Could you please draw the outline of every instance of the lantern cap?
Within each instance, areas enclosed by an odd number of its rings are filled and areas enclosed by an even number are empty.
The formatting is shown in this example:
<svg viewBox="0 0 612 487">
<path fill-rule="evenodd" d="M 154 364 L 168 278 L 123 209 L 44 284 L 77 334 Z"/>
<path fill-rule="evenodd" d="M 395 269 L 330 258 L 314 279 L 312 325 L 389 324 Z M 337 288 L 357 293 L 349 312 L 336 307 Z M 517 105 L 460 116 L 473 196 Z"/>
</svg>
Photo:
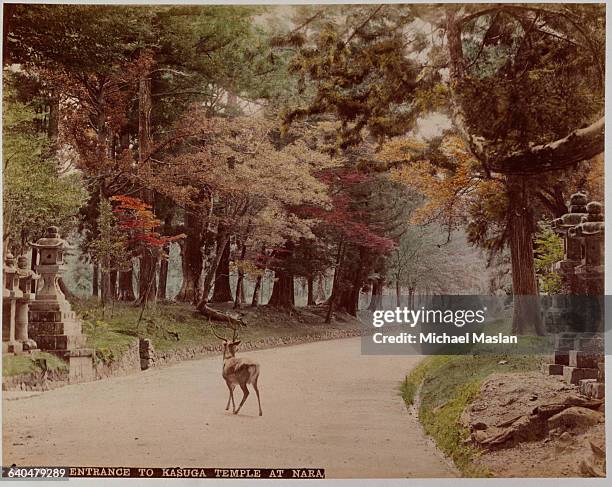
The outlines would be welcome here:
<svg viewBox="0 0 612 487">
<path fill-rule="evenodd" d="M 67 242 L 60 237 L 59 230 L 58 226 L 51 226 L 47 228 L 45 236 L 36 241 L 36 243 L 30 243 L 30 246 L 37 248 L 58 248 L 67 249 L 71 247 Z"/>
</svg>

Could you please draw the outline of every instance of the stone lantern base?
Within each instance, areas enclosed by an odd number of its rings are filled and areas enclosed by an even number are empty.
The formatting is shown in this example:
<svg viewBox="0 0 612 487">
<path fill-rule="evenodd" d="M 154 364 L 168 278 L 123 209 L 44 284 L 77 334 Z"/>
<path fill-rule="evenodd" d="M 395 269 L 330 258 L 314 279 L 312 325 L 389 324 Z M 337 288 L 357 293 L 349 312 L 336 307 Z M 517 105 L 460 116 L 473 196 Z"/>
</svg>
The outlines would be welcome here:
<svg viewBox="0 0 612 487">
<path fill-rule="evenodd" d="M 49 303 L 42 301 L 35 301 L 30 305 L 29 324 L 29 334 L 36 342 L 41 350 L 53 352 L 63 352 L 77 349 L 85 347 L 86 340 L 86 336 L 82 334 L 82 325 L 70 307 L 69 303 Z"/>
</svg>

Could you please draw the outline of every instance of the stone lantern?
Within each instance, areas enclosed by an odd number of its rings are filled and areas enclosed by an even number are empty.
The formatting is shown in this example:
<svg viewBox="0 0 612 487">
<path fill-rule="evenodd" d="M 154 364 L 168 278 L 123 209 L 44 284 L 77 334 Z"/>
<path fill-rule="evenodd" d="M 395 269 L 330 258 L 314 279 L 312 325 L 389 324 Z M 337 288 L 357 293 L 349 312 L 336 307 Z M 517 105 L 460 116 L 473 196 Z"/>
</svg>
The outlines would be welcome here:
<svg viewBox="0 0 612 487">
<path fill-rule="evenodd" d="M 65 271 L 64 260 L 64 253 L 71 247 L 61 238 L 57 227 L 53 226 L 47 229 L 46 235 L 35 243 L 29 244 L 39 252 L 39 261 L 35 268 L 42 281 L 42 285 L 38 286 L 35 299 L 30 305 L 30 313 L 29 334 L 42 350 L 57 352 L 77 349 L 84 346 L 86 338 L 82 333 L 82 327 L 59 285 L 59 279 Z"/>
<path fill-rule="evenodd" d="M 593 201 L 587 205 L 587 215 L 583 217 L 582 222 L 573 228 L 570 229 L 568 233 L 571 238 L 582 240 L 584 244 L 584 263 L 576 268 L 576 274 L 585 284 L 586 294 L 593 296 L 603 295 L 604 291 L 604 232 L 605 226 L 601 203 Z"/>
<path fill-rule="evenodd" d="M 581 223 L 587 212 L 587 194 L 579 192 L 571 195 L 568 209 L 569 211 L 560 218 L 553 220 L 553 229 L 564 238 L 564 259 L 558 263 L 555 267 L 563 277 L 568 286 L 570 294 L 581 294 L 580 284 L 575 275 L 575 268 L 581 264 L 582 254 L 582 245 L 580 239 L 568 233 L 570 229 Z"/>
<path fill-rule="evenodd" d="M 567 213 L 552 221 L 553 230 L 563 238 L 564 248 L 564 259 L 556 264 L 554 268 L 562 277 L 567 294 L 558 294 L 551 296 L 551 307 L 546 311 L 545 320 L 547 329 L 553 333 L 568 332 L 575 326 L 575 317 L 571 316 L 573 296 L 581 293 L 580 281 L 576 278 L 575 269 L 581 264 L 582 252 L 582 245 L 580 239 L 569 235 L 569 230 L 581 222 L 586 213 L 587 194 L 578 192 L 571 195 Z M 569 334 L 566 339 L 562 335 L 556 338 L 557 342 L 567 341 L 569 347 L 573 342 L 573 335 Z M 556 346 L 564 346 L 558 342 Z"/>
<path fill-rule="evenodd" d="M 35 341 L 29 338 L 28 331 L 28 323 L 29 305 L 35 298 L 35 294 L 30 292 L 32 288 L 32 283 L 38 280 L 40 276 L 28 268 L 28 260 L 26 256 L 19 256 L 17 260 L 17 273 L 19 280 L 19 287 L 23 294 L 22 298 L 18 299 L 17 304 L 17 309 L 15 323 L 15 332 L 16 338 L 22 345 L 24 350 L 32 351 L 36 349 L 37 345 Z"/>
<path fill-rule="evenodd" d="M 8 353 L 20 353 L 23 351 L 22 344 L 17 341 L 15 333 L 15 326 L 17 306 L 17 301 L 23 297 L 23 293 L 19 287 L 19 279 L 14 257 L 11 253 L 7 253 L 3 267 L 3 319 L 2 317 L 3 325 L 3 352 Z"/>
</svg>

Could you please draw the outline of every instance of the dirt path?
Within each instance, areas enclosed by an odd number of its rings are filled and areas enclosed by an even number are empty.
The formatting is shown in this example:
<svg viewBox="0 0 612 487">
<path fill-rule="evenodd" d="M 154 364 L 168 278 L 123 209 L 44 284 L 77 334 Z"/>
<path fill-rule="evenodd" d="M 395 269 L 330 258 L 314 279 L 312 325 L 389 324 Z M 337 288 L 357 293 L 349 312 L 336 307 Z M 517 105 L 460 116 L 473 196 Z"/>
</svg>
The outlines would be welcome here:
<svg viewBox="0 0 612 487">
<path fill-rule="evenodd" d="M 408 413 L 397 391 L 400 380 L 418 361 L 418 357 L 361 356 L 359 338 L 314 343 L 247 353 L 261 363 L 260 387 L 264 417 L 258 417 L 255 394 L 251 395 L 238 417 L 224 411 L 228 391 L 221 377 L 221 356 L 193 361 L 129 376 L 70 386 L 21 399 L 3 401 L 3 464 L 111 466 L 290 467 L 324 467 L 329 478 L 360 477 L 447 477 L 457 475 L 424 435 L 416 419 Z"/>
</svg>

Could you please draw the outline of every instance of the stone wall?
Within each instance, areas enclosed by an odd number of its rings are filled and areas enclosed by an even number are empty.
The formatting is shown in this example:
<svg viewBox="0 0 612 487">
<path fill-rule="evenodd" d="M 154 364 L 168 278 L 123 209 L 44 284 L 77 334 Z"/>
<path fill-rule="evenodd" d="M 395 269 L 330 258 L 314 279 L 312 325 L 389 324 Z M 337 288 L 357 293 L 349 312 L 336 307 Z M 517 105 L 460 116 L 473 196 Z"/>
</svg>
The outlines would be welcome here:
<svg viewBox="0 0 612 487">
<path fill-rule="evenodd" d="M 127 375 L 128 374 L 140 371 L 139 340 L 135 338 L 133 342 L 129 347 L 118 359 L 107 363 L 99 362 L 95 364 L 95 371 L 96 379 L 100 379 L 115 376 Z"/>
<path fill-rule="evenodd" d="M 362 331 L 359 327 L 354 329 L 338 330 L 328 330 L 299 336 L 283 337 L 268 337 L 261 339 L 252 341 L 242 342 L 238 351 L 239 353 L 262 349 L 273 348 L 312 342 L 361 336 Z M 167 351 L 156 351 L 154 364 L 157 366 L 169 364 L 185 360 L 189 360 L 196 359 L 201 357 L 220 354 L 222 350 L 222 344 L 215 345 L 202 345 Z"/>
</svg>

